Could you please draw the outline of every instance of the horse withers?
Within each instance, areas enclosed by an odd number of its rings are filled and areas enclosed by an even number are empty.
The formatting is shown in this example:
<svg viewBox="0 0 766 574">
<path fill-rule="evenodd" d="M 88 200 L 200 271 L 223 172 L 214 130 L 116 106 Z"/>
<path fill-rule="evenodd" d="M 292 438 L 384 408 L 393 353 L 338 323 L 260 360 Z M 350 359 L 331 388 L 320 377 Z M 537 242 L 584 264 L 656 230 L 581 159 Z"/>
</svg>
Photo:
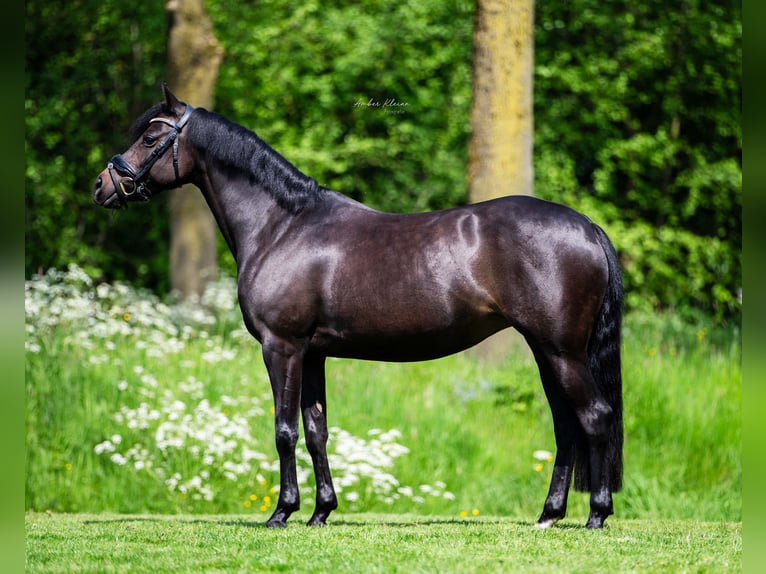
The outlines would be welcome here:
<svg viewBox="0 0 766 574">
<path fill-rule="evenodd" d="M 613 512 L 612 493 L 621 488 L 623 439 L 620 340 L 623 294 L 617 254 L 602 228 L 568 207 L 525 196 L 514 196 L 430 213 L 395 214 L 376 211 L 324 187 L 295 168 L 254 133 L 214 113 L 182 103 L 164 86 L 164 99 L 139 117 L 132 130 L 134 142 L 124 154 L 114 156 L 95 182 L 94 199 L 98 205 L 115 209 L 189 182 L 200 188 L 237 263 L 239 302 L 247 330 L 260 342 L 274 397 L 276 444 L 280 462 L 280 490 L 277 506 L 267 525 L 281 527 L 300 505 L 295 456 L 300 416 L 316 478 L 316 507 L 308 524 L 322 524 L 338 505 L 327 457 L 325 362 L 327 356 L 388 361 L 416 361 L 437 358 L 466 349 L 503 328 L 514 327 L 524 336 L 534 355 L 553 417 L 556 453 L 549 492 L 537 525 L 546 528 L 565 516 L 572 475 L 576 489 L 590 492 L 589 528 L 600 528 Z"/>
</svg>

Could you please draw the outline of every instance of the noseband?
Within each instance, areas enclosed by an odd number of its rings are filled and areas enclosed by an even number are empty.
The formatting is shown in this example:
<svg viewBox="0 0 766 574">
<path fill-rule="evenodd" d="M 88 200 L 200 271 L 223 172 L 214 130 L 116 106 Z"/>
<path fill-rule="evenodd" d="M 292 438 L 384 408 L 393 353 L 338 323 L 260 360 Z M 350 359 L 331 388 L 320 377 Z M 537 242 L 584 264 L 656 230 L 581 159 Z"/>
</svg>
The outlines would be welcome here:
<svg viewBox="0 0 766 574">
<path fill-rule="evenodd" d="M 173 164 L 176 181 L 179 181 L 178 160 L 178 136 L 188 121 L 194 109 L 191 105 L 187 104 L 185 113 L 176 124 L 166 119 L 157 117 L 149 120 L 150 124 L 156 122 L 164 123 L 172 128 L 165 138 L 153 151 L 137 171 L 119 154 L 112 157 L 107 167 L 110 176 L 115 187 L 115 191 L 126 204 L 129 197 L 135 194 L 142 200 L 147 201 L 151 198 L 152 194 L 144 179 L 158 159 L 163 155 L 172 144 L 173 150 Z"/>
</svg>

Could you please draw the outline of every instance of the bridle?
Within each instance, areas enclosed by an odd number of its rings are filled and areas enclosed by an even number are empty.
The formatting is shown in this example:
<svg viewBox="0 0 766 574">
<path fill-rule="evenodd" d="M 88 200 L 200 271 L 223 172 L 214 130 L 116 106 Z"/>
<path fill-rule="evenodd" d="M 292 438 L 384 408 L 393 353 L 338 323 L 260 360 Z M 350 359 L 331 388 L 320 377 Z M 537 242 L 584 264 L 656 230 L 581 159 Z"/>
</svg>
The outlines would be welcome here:
<svg viewBox="0 0 766 574">
<path fill-rule="evenodd" d="M 119 153 L 112 157 L 107 166 L 108 171 L 116 191 L 126 205 L 130 196 L 135 195 L 144 201 L 150 200 L 153 194 L 144 179 L 158 159 L 165 153 L 172 144 L 173 150 L 173 164 L 176 182 L 179 180 L 178 161 L 178 136 L 188 121 L 195 108 L 187 103 L 185 112 L 178 122 L 174 123 L 164 118 L 157 117 L 150 119 L 149 123 L 159 122 L 170 126 L 171 130 L 164 139 L 136 171 Z"/>
</svg>

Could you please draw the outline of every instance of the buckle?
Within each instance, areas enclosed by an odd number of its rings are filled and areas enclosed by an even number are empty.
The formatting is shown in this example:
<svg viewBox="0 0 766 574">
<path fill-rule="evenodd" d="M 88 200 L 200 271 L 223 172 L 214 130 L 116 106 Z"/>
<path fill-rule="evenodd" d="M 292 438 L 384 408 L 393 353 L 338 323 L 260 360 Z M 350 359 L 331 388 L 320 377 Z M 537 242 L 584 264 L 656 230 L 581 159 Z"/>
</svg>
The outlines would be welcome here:
<svg viewBox="0 0 766 574">
<path fill-rule="evenodd" d="M 130 177 L 124 177 L 119 180 L 118 184 L 121 191 L 126 197 L 133 195 L 136 192 L 137 188 L 136 182 Z"/>
</svg>

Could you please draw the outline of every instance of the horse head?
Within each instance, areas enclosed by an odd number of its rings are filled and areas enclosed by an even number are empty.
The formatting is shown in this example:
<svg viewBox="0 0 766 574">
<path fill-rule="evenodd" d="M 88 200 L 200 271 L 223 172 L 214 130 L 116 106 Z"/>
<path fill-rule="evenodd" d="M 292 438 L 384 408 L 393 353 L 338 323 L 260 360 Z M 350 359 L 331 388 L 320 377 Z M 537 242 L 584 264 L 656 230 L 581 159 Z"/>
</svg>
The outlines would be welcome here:
<svg viewBox="0 0 766 574">
<path fill-rule="evenodd" d="M 193 168 L 193 160 L 182 133 L 194 110 L 192 106 L 182 102 L 163 83 L 164 101 L 147 110 L 136 123 L 131 131 L 135 140 L 128 150 L 112 157 L 107 166 L 98 176 L 94 185 L 94 202 L 100 206 L 118 209 L 126 206 L 129 201 L 147 201 L 158 192 L 180 186 L 188 180 Z"/>
</svg>

